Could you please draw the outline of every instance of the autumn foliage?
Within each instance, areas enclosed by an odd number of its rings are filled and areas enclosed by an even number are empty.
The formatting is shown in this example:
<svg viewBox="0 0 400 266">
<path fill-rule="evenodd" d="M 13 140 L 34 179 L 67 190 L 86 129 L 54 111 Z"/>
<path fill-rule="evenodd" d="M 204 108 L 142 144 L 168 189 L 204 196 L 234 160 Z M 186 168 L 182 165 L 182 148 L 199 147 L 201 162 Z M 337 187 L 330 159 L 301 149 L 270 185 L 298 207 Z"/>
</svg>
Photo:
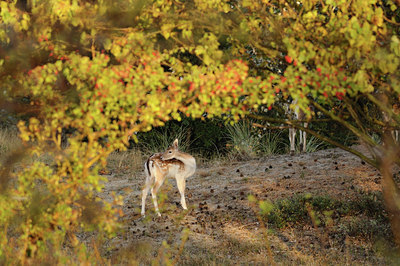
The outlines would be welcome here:
<svg viewBox="0 0 400 266">
<path fill-rule="evenodd" d="M 180 120 L 183 115 L 195 118 L 222 116 L 233 120 L 258 111 L 259 106 L 273 107 L 276 102 L 297 99 L 297 105 L 311 117 L 315 115 L 308 106 L 313 105 L 321 113 L 346 127 L 371 148 L 372 156 L 362 158 L 379 169 L 391 142 L 386 133 L 400 124 L 400 118 L 390 107 L 399 100 L 400 85 L 398 73 L 400 55 L 398 5 L 391 1 L 314 1 L 65 1 L 0 1 L 0 66 L 1 92 L 0 108 L 30 117 L 18 124 L 24 147 L 13 168 L 2 169 L 0 189 L 0 261 L 15 257 L 22 263 L 45 256 L 51 250 L 59 250 L 67 242 L 84 253 L 85 247 L 74 234 L 82 230 L 96 230 L 111 234 L 118 230 L 118 217 L 124 214 L 118 208 L 123 199 L 116 195 L 110 203 L 100 199 L 97 192 L 101 190 L 106 179 L 98 174 L 109 154 L 117 149 L 126 149 L 130 138 L 135 139 L 135 132 L 147 131 L 172 119 Z M 395 212 L 400 200 L 395 190 L 389 197 Z M 368 132 L 377 132 L 386 140 L 378 144 Z M 85 215 L 91 206 L 97 206 L 96 216 L 87 219 Z M 30 159 L 44 154 L 50 158 L 48 163 Z M 400 164 L 398 153 L 391 151 L 393 163 Z M 67 145 L 62 144 L 62 134 L 69 132 Z M 53 254 L 57 261 L 67 256 L 61 252 Z M 391 119 L 383 120 L 383 112 Z"/>
</svg>

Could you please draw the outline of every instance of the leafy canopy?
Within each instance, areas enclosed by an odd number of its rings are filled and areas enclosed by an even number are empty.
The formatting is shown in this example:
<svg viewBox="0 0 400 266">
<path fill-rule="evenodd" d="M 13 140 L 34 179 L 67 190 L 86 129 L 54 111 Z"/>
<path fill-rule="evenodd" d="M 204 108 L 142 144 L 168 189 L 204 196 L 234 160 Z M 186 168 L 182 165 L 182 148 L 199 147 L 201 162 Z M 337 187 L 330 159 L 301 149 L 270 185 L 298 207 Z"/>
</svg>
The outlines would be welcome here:
<svg viewBox="0 0 400 266">
<path fill-rule="evenodd" d="M 0 1 L 0 51 L 1 107 L 30 117 L 18 123 L 25 155 L 48 155 L 50 162 L 45 163 L 40 160 L 21 160 L 14 171 L 2 171 L 0 202 L 0 258 L 16 257 L 21 261 L 45 256 L 50 248 L 60 248 L 66 240 L 79 250 L 85 250 L 73 234 L 79 230 L 97 230 L 113 233 L 118 227 L 117 218 L 122 214 L 116 206 L 123 203 L 116 195 L 112 201 L 105 201 L 97 195 L 107 178 L 98 175 L 100 168 L 105 166 L 107 156 L 116 149 L 123 150 L 135 132 L 146 131 L 171 119 L 181 120 L 182 115 L 200 118 L 224 115 L 229 118 L 238 119 L 261 106 L 272 107 L 276 101 L 291 98 L 296 99 L 297 106 L 311 116 L 310 104 L 314 104 L 329 117 L 346 125 L 353 133 L 372 146 L 376 144 L 368 134 L 360 116 L 372 127 L 382 131 L 385 125 L 376 121 L 380 114 L 355 110 L 351 107 L 366 100 L 378 110 L 384 111 L 397 126 L 400 120 L 392 111 L 390 102 L 398 99 L 399 87 L 398 71 L 400 54 L 397 21 L 398 6 L 391 1 L 360 0 L 350 1 L 280 1 L 221 1 L 217 0 L 197 1 L 156 1 L 112 0 L 84 1 L 41 0 L 31 1 Z M 61 133 L 69 131 L 68 147 L 63 146 Z M 99 209 L 93 217 L 87 218 L 91 205 Z M 344 110 L 350 114 L 347 120 L 339 113 Z M 58 259 L 66 256 L 61 252 L 53 255 Z M 39 212 L 31 211 L 44 201 Z M 334 111 L 328 112 L 331 106 L 337 107 Z"/>
</svg>

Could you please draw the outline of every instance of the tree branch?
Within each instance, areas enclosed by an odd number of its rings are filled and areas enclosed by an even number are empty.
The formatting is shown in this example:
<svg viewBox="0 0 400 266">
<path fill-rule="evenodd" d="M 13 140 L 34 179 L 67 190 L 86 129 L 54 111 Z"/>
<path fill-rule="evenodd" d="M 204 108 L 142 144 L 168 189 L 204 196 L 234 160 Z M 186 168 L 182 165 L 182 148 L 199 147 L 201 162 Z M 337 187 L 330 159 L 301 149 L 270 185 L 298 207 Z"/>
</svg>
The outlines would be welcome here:
<svg viewBox="0 0 400 266">
<path fill-rule="evenodd" d="M 270 122 L 281 123 L 289 125 L 301 130 L 302 130 L 316 137 L 321 140 L 340 148 L 351 153 L 355 155 L 372 166 L 376 168 L 378 168 L 378 162 L 374 159 L 372 159 L 366 156 L 360 152 L 356 150 L 343 145 L 318 133 L 308 128 L 302 127 L 304 126 L 299 125 L 299 121 L 279 119 L 266 117 L 267 116 L 262 116 L 253 114 L 249 114 L 248 117 L 256 119 Z"/>
<path fill-rule="evenodd" d="M 314 101 L 312 101 L 312 104 L 316 107 L 322 112 L 326 115 L 330 117 L 335 121 L 341 124 L 347 128 L 354 134 L 367 144 L 372 147 L 376 146 L 377 144 L 366 134 L 364 134 L 359 130 L 348 122 L 341 118 L 337 116 L 332 112 L 330 112 L 323 107 L 321 105 Z"/>
</svg>

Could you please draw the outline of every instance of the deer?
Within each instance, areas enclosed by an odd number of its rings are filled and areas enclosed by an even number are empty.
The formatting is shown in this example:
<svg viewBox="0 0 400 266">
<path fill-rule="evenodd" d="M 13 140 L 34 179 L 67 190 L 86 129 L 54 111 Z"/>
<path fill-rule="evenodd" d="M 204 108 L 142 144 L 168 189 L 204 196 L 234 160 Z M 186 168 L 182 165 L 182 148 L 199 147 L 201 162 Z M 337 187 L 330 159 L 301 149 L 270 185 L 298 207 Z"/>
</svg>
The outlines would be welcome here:
<svg viewBox="0 0 400 266">
<path fill-rule="evenodd" d="M 175 177 L 178 189 L 181 197 L 180 202 L 183 209 L 187 211 L 187 207 L 185 199 L 185 193 L 186 179 L 193 175 L 196 170 L 196 161 L 194 157 L 187 153 L 183 152 L 178 149 L 178 139 L 175 139 L 171 147 L 170 147 L 164 152 L 152 154 L 147 160 L 144 165 L 146 178 L 144 187 L 142 191 L 142 204 L 141 215 L 145 217 L 145 205 L 147 194 L 151 191 L 154 206 L 156 212 L 159 217 L 161 216 L 158 206 L 156 196 L 159 189 L 164 182 L 166 178 Z"/>
<path fill-rule="evenodd" d="M 290 151 L 290 155 L 293 156 L 295 152 L 295 150 L 296 128 L 292 126 L 289 129 L 289 133 Z M 306 152 L 307 142 L 307 135 L 306 131 L 300 130 L 299 129 L 300 138 L 299 142 L 300 146 L 300 152 Z M 304 113 L 300 110 L 296 112 L 295 112 L 293 116 L 294 120 L 304 120 L 306 117 Z M 304 127 L 306 128 L 308 127 L 308 123 L 304 121 Z"/>
<path fill-rule="evenodd" d="M 294 111 L 291 110 L 289 105 L 287 103 L 286 106 L 286 111 L 289 117 L 292 119 L 297 121 L 297 120 L 301 121 L 307 119 L 306 115 L 300 108 L 296 106 Z M 289 135 L 290 151 L 290 155 L 293 156 L 295 152 L 296 132 L 297 131 L 295 127 L 290 125 L 289 130 Z M 306 152 L 307 142 L 307 134 L 304 130 L 299 130 L 300 138 L 299 142 L 300 146 L 300 152 Z M 308 123 L 306 122 L 305 121 L 303 125 L 305 129 L 306 128 L 308 127 Z M 293 100 L 293 104 L 297 104 L 297 100 Z"/>
</svg>

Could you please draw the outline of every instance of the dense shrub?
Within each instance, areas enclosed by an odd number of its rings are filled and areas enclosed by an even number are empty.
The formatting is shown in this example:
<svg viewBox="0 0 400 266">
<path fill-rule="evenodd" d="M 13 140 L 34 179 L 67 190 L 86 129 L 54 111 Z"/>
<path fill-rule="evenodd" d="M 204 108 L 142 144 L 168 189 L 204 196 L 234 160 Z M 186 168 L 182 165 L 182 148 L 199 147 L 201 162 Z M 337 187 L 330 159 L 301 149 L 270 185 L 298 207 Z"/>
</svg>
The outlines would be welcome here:
<svg viewBox="0 0 400 266">
<path fill-rule="evenodd" d="M 384 224 L 388 224 L 388 218 L 384 209 L 382 195 L 379 193 L 371 193 L 358 196 L 356 199 L 348 200 L 341 200 L 335 199 L 330 196 L 324 195 L 298 194 L 292 197 L 280 199 L 274 202 L 270 211 L 264 215 L 265 220 L 279 228 L 285 227 L 289 225 L 294 225 L 306 223 L 325 226 L 333 219 L 347 216 L 352 217 L 365 216 L 371 223 Z"/>
</svg>

